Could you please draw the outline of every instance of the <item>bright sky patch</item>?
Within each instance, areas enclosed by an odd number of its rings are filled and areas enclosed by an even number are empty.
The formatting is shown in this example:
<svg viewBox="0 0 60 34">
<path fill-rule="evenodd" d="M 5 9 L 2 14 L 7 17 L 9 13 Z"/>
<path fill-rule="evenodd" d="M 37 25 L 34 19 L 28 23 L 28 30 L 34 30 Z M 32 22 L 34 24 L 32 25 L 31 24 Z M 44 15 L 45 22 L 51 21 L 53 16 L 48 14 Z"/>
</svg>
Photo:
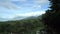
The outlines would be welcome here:
<svg viewBox="0 0 60 34">
<path fill-rule="evenodd" d="M 35 16 L 40 15 L 46 12 L 44 11 L 47 10 L 49 6 L 49 1 L 47 0 L 0 0 L 0 18 L 5 18 L 5 19 L 9 18 L 13 18 L 17 16 L 28 16 L 26 17 L 31 16 Z"/>
</svg>

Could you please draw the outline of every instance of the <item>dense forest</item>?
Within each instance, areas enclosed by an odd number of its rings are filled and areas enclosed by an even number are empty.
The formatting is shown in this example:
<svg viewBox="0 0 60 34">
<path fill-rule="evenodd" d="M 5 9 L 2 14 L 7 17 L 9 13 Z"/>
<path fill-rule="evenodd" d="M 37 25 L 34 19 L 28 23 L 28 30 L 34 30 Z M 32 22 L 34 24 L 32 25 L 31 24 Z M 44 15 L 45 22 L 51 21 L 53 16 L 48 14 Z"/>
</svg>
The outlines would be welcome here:
<svg viewBox="0 0 60 34">
<path fill-rule="evenodd" d="M 41 16 L 37 16 L 39 17 L 33 17 L 35 18 L 31 17 L 30 17 L 27 19 L 28 18 L 20 20 L 10 21 L 0 22 L 0 34 L 36 34 L 36 31 L 38 31 L 44 28 L 44 26 L 41 20 Z"/>
</svg>

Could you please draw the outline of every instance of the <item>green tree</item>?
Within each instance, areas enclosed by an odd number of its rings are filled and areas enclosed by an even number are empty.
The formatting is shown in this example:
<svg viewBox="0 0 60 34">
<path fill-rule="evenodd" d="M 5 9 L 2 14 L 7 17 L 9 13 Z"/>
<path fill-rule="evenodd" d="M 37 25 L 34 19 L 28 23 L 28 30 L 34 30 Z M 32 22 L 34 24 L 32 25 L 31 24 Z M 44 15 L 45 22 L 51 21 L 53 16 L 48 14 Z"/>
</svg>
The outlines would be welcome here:
<svg viewBox="0 0 60 34">
<path fill-rule="evenodd" d="M 48 9 L 44 15 L 46 16 L 42 16 L 43 18 L 42 19 L 44 24 L 47 25 L 47 30 L 48 28 L 47 32 L 48 30 L 51 34 L 52 31 L 56 33 L 56 34 L 60 34 L 59 30 L 60 31 L 59 25 L 60 27 L 60 0 L 49 0 L 51 4 L 51 6 L 49 10 Z M 50 11 L 50 9 L 51 9 L 51 10 Z M 52 32 L 52 34 L 53 34 L 53 33 Z"/>
</svg>

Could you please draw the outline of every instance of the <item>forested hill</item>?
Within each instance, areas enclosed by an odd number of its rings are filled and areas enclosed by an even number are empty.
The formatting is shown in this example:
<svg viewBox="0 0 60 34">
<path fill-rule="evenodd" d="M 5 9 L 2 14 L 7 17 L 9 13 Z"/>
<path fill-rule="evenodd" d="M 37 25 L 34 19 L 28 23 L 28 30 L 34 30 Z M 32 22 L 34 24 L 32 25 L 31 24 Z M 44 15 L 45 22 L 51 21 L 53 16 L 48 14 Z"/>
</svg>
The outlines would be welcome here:
<svg viewBox="0 0 60 34">
<path fill-rule="evenodd" d="M 32 33 L 33 34 L 38 30 L 39 30 L 44 27 L 43 23 L 41 21 L 41 16 L 37 16 L 39 17 L 29 17 L 25 19 L 20 20 L 10 21 L 0 22 L 0 31 L 2 34 L 5 33 L 12 33 L 10 32 L 14 33 L 18 33 L 21 34 L 23 32 L 27 34 L 28 33 Z"/>
</svg>

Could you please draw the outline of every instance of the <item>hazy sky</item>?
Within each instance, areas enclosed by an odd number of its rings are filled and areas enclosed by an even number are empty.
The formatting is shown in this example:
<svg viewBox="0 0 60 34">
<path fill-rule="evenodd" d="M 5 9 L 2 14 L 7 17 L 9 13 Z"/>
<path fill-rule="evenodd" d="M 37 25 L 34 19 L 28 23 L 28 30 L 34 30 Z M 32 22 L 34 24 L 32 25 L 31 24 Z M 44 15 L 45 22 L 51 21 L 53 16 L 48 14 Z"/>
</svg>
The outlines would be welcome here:
<svg viewBox="0 0 60 34">
<path fill-rule="evenodd" d="M 13 18 L 17 16 L 26 16 L 24 17 L 31 16 L 40 15 L 46 12 L 44 11 L 47 10 L 49 6 L 49 1 L 47 0 L 0 0 L 0 18 Z"/>
</svg>

